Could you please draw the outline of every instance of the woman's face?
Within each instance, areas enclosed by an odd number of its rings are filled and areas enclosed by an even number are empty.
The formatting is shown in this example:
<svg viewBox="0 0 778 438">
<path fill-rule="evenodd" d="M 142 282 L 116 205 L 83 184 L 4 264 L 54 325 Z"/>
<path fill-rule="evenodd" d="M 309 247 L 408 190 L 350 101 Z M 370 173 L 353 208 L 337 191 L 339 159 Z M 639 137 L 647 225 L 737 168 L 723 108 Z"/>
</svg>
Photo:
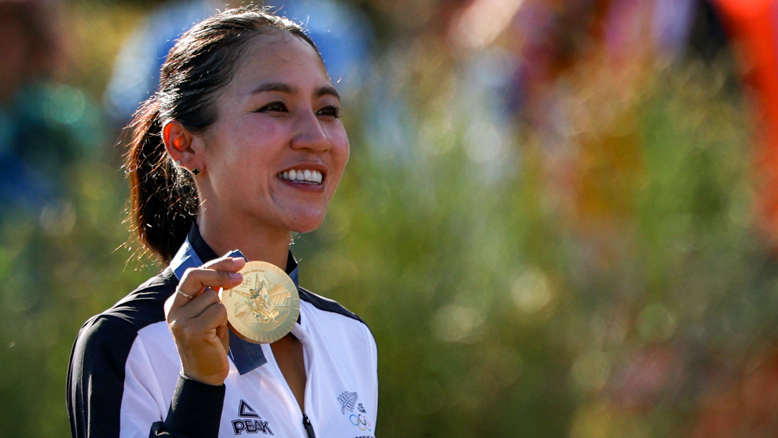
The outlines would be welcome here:
<svg viewBox="0 0 778 438">
<path fill-rule="evenodd" d="M 313 48 L 302 39 L 283 32 L 253 37 L 236 63 L 234 77 L 216 98 L 217 121 L 202 136 L 205 144 L 202 156 L 204 171 L 197 179 L 205 209 L 229 221 L 233 224 L 251 224 L 283 230 L 304 232 L 313 231 L 322 223 L 328 203 L 338 184 L 349 157 L 349 142 L 339 116 L 340 101 L 321 60 Z"/>
</svg>

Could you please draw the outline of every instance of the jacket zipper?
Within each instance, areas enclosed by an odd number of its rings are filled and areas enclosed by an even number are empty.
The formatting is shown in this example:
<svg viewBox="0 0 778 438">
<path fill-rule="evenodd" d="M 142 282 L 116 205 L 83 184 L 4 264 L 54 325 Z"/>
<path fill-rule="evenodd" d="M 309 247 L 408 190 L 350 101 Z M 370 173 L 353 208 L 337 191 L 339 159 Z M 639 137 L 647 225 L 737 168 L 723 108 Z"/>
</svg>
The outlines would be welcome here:
<svg viewBox="0 0 778 438">
<path fill-rule="evenodd" d="M 306 430 L 308 437 L 309 438 L 316 438 L 316 436 L 312 425 L 309 419 L 305 413 L 303 413 L 303 425 Z"/>
</svg>

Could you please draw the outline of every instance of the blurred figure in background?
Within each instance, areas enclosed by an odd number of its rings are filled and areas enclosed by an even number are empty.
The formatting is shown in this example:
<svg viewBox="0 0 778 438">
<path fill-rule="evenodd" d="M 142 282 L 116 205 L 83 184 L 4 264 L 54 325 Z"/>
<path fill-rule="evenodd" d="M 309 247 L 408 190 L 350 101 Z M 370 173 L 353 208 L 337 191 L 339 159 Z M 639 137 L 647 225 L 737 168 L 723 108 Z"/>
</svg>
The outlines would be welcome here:
<svg viewBox="0 0 778 438">
<path fill-rule="evenodd" d="M 118 126 L 124 126 L 138 107 L 139 103 L 147 99 L 157 86 L 160 68 L 168 52 L 181 34 L 193 24 L 213 14 L 217 9 L 225 7 L 225 3 L 211 0 L 185 0 L 168 2 L 151 11 L 149 15 L 125 42 L 117 58 L 112 76 L 104 97 L 108 114 Z M 338 85 L 341 92 L 354 93 L 361 83 L 368 61 L 374 37 L 371 24 L 360 10 L 338 0 L 270 0 L 263 3 L 274 8 L 281 15 L 303 24 L 309 34 L 317 44 L 334 82 L 344 81 Z M 241 2 L 235 1 L 226 3 L 238 7 Z"/>
<path fill-rule="evenodd" d="M 551 205 L 560 212 L 564 221 L 590 249 L 593 269 L 610 267 L 636 248 L 623 244 L 632 227 L 636 212 L 636 199 L 645 177 L 645 146 L 638 124 L 640 111 L 655 85 L 657 73 L 684 60 L 695 17 L 696 8 L 704 3 L 696 0 L 669 1 L 587 0 L 548 2 L 529 0 L 517 15 L 512 32 L 522 43 L 514 49 L 521 62 L 514 83 L 515 108 L 521 122 L 532 132 L 530 142 L 537 146 Z"/>
<path fill-rule="evenodd" d="M 80 90 L 58 82 L 67 64 L 63 45 L 64 41 L 53 5 L 42 0 L 0 0 L 0 207 L 0 218 L 18 210 L 38 215 L 47 204 L 57 203 L 66 195 L 68 167 L 78 160 L 98 152 L 103 140 L 100 114 Z"/>
</svg>

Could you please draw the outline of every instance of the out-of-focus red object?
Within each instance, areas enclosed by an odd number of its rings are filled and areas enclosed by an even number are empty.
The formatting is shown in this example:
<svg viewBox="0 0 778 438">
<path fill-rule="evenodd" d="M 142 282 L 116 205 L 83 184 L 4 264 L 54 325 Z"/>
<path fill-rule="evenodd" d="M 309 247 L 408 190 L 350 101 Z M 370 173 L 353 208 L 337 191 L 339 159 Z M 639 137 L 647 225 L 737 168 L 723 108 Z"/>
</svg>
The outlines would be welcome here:
<svg viewBox="0 0 778 438">
<path fill-rule="evenodd" d="M 745 81 L 754 91 L 754 108 L 757 119 L 755 149 L 756 167 L 759 175 L 758 188 L 759 192 L 758 217 L 760 227 L 770 240 L 773 249 L 778 253 L 778 0 L 715 0 L 714 4 L 718 7 L 723 21 L 736 45 L 745 73 Z"/>
<path fill-rule="evenodd" d="M 710 391 L 702 400 L 702 409 L 689 436 L 693 438 L 728 438 L 732 437 L 771 438 L 778 437 L 778 351 L 774 350 L 768 354 L 755 366 L 741 375 L 733 377 L 730 383 Z"/>
</svg>

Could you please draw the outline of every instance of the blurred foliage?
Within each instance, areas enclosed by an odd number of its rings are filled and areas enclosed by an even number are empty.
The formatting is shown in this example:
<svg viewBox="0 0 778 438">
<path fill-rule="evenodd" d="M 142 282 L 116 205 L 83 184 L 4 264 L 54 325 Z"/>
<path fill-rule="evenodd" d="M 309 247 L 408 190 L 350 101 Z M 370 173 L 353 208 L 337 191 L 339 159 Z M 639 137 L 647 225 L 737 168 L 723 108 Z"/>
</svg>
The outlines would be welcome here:
<svg viewBox="0 0 778 438">
<path fill-rule="evenodd" d="M 722 86 L 731 66 L 715 66 L 720 72 L 692 63 L 657 72 L 644 94 L 635 103 L 635 120 L 624 135 L 636 138 L 639 172 L 615 182 L 612 174 L 601 175 L 602 193 L 629 193 L 627 212 L 597 228 L 572 224 L 561 213 L 542 178 L 543 146 L 533 141 L 533 133 L 522 129 L 512 145 L 523 153 L 511 164 L 518 171 L 485 185 L 479 173 L 493 171 L 469 160 L 462 131 L 438 132 L 435 141 L 451 143 L 437 148 L 421 144 L 431 138 L 418 138 L 400 163 L 365 155 L 360 143 L 371 141 L 369 132 L 354 142 L 355 155 L 326 222 L 315 238 L 317 251 L 304 252 L 304 281 L 318 291 L 348 305 L 369 321 L 381 348 L 381 433 L 386 436 L 490 436 L 653 437 L 684 436 L 693 425 L 701 397 L 719 384 L 723 370 L 736 370 L 775 340 L 776 303 L 773 261 L 750 230 L 752 203 L 748 123 L 741 98 Z M 458 110 L 443 116 L 425 106 L 424 118 L 455 117 L 450 126 L 465 126 L 472 113 Z"/>
<path fill-rule="evenodd" d="M 0 400 L 3 408 L 0 415 L 3 436 L 68 436 L 69 427 L 64 402 L 66 372 L 71 347 L 77 330 L 90 314 L 96 314 L 108 307 L 146 278 L 151 271 L 143 272 L 125 268 L 127 254 L 116 250 L 125 238 L 126 232 L 122 223 L 122 209 L 125 201 L 116 170 L 104 164 L 92 161 L 69 169 L 70 183 L 68 198 L 43 207 L 39 217 L 33 217 L 26 211 L 4 211 L 0 228 L 0 345 L 0 367 L 3 371 L 0 383 Z M 34 420 L 44 414 L 45 421 Z"/>
<path fill-rule="evenodd" d="M 470 130 L 482 110 L 478 100 L 462 97 L 468 81 L 446 73 L 457 68 L 455 60 L 425 56 L 438 49 L 434 42 L 422 41 L 408 49 L 405 66 L 395 67 L 396 53 L 384 53 L 358 101 L 348 102 L 344 117 L 352 140 L 352 159 L 322 229 L 298 238 L 293 248 L 301 263 L 301 282 L 316 292 L 337 300 L 367 320 L 379 344 L 380 402 L 378 437 L 692 437 L 720 400 L 740 397 L 736 384 L 760 368 L 776 349 L 778 301 L 775 260 L 752 231 L 753 184 L 747 111 L 740 95 L 726 86 L 733 67 L 727 62 L 704 65 L 691 62 L 651 67 L 641 90 L 615 125 L 620 129 L 591 136 L 574 134 L 572 142 L 592 159 L 574 178 L 574 195 L 559 193 L 559 182 L 549 175 L 549 156 L 543 135 L 532 126 L 515 120 L 503 138 L 503 151 L 487 160 L 474 153 L 473 139 L 492 138 L 490 132 Z M 78 328 L 87 318 L 107 308 L 160 268 L 129 262 L 123 213 L 127 190 L 112 151 L 72 165 L 66 198 L 33 213 L 3 209 L 0 219 L 0 436 L 67 437 L 69 428 L 64 400 L 68 356 Z M 111 57 L 138 11 L 127 3 L 75 2 L 73 7 L 80 26 L 79 44 L 90 42 L 80 54 L 72 82 L 98 96 L 109 73 Z M 386 87 L 388 96 L 406 95 L 403 149 L 375 151 L 373 144 L 382 140 L 362 119 Z M 387 2 L 374 2 L 378 12 Z"/>
</svg>

